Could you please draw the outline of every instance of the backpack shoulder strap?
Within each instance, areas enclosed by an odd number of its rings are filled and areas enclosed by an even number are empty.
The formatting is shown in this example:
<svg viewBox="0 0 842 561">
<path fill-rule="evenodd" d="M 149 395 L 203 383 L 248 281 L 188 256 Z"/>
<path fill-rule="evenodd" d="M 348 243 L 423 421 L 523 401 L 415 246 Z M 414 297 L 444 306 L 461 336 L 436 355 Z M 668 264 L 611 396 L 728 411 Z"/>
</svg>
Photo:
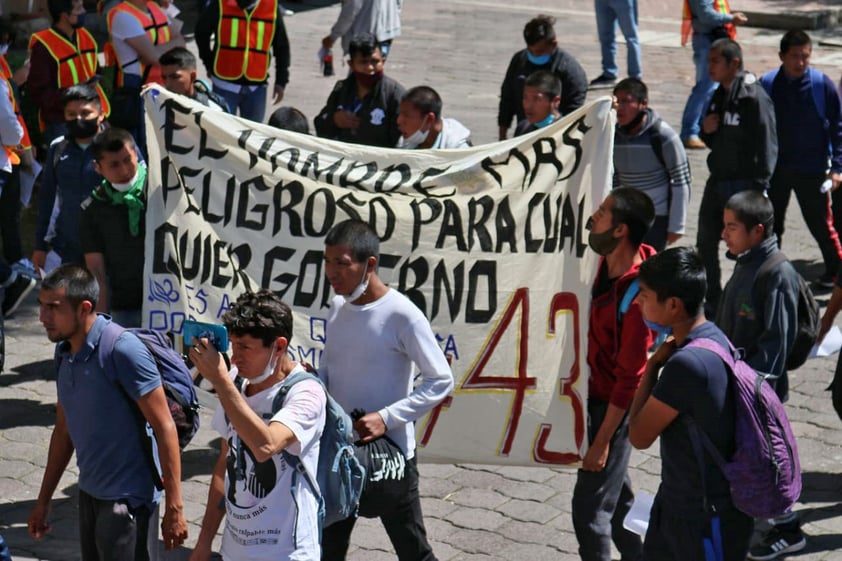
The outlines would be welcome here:
<svg viewBox="0 0 842 561">
<path fill-rule="evenodd" d="M 122 334 L 127 331 L 125 328 L 111 321 L 103 329 L 98 346 L 98 357 L 100 365 L 109 377 L 113 379 L 112 375 L 115 364 L 113 361 L 113 352 L 117 341 Z"/>
<path fill-rule="evenodd" d="M 655 155 L 662 167 L 666 167 L 666 163 L 663 151 L 663 138 L 661 130 L 662 119 L 659 116 L 653 123 L 650 129 L 650 145 Z"/>
<path fill-rule="evenodd" d="M 818 114 L 823 123 L 824 127 L 827 128 L 829 124 L 826 115 L 826 97 L 824 86 L 824 74 L 811 66 L 808 69 L 808 74 L 810 81 L 813 100 Z"/>
<path fill-rule="evenodd" d="M 697 348 L 709 351 L 720 357 L 733 372 L 736 362 L 734 354 L 734 349 L 732 348 L 726 350 L 722 345 L 711 339 L 702 337 L 702 338 L 693 339 L 684 349 L 688 349 Z"/>
<path fill-rule="evenodd" d="M 761 85 L 767 94 L 771 97 L 772 93 L 772 89 L 774 81 L 778 74 L 781 68 L 777 68 L 767 72 L 762 75 L 759 80 Z"/>
<path fill-rule="evenodd" d="M 635 297 L 636 297 L 640 290 L 639 279 L 635 278 L 628 286 L 618 307 L 618 320 L 622 320 L 623 316 L 627 313 Z"/>
</svg>

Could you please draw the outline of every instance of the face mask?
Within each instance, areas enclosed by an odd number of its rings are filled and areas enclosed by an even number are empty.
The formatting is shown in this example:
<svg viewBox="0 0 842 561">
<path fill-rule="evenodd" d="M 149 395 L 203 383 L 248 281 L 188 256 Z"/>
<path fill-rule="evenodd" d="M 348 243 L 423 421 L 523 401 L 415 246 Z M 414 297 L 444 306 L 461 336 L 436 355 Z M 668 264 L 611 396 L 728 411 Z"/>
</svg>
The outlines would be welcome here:
<svg viewBox="0 0 842 561">
<path fill-rule="evenodd" d="M 99 125 L 97 117 L 92 119 L 72 119 L 65 121 L 67 133 L 68 137 L 76 139 L 81 138 L 90 138 L 96 135 L 99 129 Z"/>
<path fill-rule="evenodd" d="M 275 371 L 277 364 L 277 360 L 275 351 L 273 346 L 273 350 L 268 363 L 261 375 L 255 378 L 249 379 L 249 384 L 258 384 L 264 381 L 270 377 Z"/>
<path fill-rule="evenodd" d="M 589 246 L 599 255 L 604 256 L 609 255 L 618 245 L 621 240 L 622 239 L 613 237 L 613 228 L 607 231 L 602 233 L 589 232 L 588 242 Z"/>
<path fill-rule="evenodd" d="M 78 29 L 84 27 L 86 18 L 86 13 L 82 13 L 77 16 L 77 22 L 71 25 L 74 29 Z"/>
<path fill-rule="evenodd" d="M 406 138 L 401 136 L 398 143 L 398 148 L 408 149 L 412 149 L 416 148 L 425 142 L 429 136 L 430 128 L 423 132 L 420 128 L 408 137 Z M 422 121 L 422 128 L 424 123 Z"/>
<path fill-rule="evenodd" d="M 551 111 L 547 117 L 540 121 L 534 124 L 537 128 L 543 128 L 551 124 L 555 121 L 555 115 Z"/>
<path fill-rule="evenodd" d="M 645 111 L 640 111 L 635 117 L 635 118 L 626 125 L 617 127 L 622 132 L 626 134 L 630 133 L 633 130 L 640 124 L 645 116 Z"/>
<path fill-rule="evenodd" d="M 140 167 L 144 164 L 138 163 L 137 169 L 134 176 L 130 182 L 126 183 L 111 183 L 111 185 L 116 191 L 125 193 L 129 191 L 135 184 L 138 180 L 140 175 Z"/>
<path fill-rule="evenodd" d="M 357 72 L 355 71 L 354 73 L 356 81 L 360 85 L 366 88 L 372 88 L 380 81 L 383 76 L 383 72 L 382 71 L 371 74 Z"/>
<path fill-rule="evenodd" d="M 534 55 L 529 51 L 527 49 L 527 55 L 528 61 L 534 65 L 541 66 L 545 65 L 550 62 L 551 54 L 546 54 L 538 56 Z"/>
<path fill-rule="evenodd" d="M 651 330 L 661 335 L 668 336 L 672 334 L 672 327 L 649 321 L 645 319 L 644 320 L 645 325 Z"/>
<path fill-rule="evenodd" d="M 8 52 L 9 48 L 9 44 L 3 44 L 5 45 L 0 45 L 0 56 L 5 56 Z"/>
<path fill-rule="evenodd" d="M 363 295 L 367 289 L 369 283 L 367 271 L 367 267 L 366 265 L 360 284 L 349 294 L 344 296 L 346 303 L 350 303 L 355 301 Z"/>
</svg>

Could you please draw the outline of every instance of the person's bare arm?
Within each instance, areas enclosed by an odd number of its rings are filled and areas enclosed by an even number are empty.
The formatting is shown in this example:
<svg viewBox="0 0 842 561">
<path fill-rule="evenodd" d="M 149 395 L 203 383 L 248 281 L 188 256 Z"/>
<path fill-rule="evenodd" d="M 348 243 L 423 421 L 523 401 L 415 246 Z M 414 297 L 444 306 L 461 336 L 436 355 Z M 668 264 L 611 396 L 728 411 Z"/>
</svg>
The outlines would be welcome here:
<svg viewBox="0 0 842 561">
<path fill-rule="evenodd" d="M 138 58 L 142 64 L 156 66 L 161 55 L 175 47 L 185 47 L 185 40 L 181 35 L 173 36 L 171 40 L 166 43 L 155 45 L 146 34 L 134 37 L 126 38 L 125 42 L 137 52 Z"/>
<path fill-rule="evenodd" d="M 51 436 L 49 447 L 47 463 L 37 499 L 28 520 L 28 532 L 33 539 L 39 539 L 52 529 L 47 522 L 50 511 L 51 499 L 66 468 L 74 452 L 74 447 L 69 435 L 63 409 L 61 403 L 57 404 L 56 423 Z"/>
<path fill-rule="evenodd" d="M 106 276 L 105 259 L 103 253 L 84 253 L 85 264 L 87 268 L 95 277 L 99 285 L 100 292 L 95 311 L 104 313 L 108 312 L 109 308 L 110 295 Z"/>
</svg>

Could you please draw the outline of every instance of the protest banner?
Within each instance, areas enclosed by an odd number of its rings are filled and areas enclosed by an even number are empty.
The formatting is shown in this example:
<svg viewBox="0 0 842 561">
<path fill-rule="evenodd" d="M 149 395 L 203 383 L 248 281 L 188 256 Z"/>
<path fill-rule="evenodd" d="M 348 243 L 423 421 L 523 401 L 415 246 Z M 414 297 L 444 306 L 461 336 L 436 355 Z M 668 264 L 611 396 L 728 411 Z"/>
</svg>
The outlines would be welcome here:
<svg viewBox="0 0 842 561">
<path fill-rule="evenodd" d="M 323 238 L 334 224 L 351 217 L 371 223 L 381 239 L 380 277 L 410 298 L 429 319 L 453 368 L 456 387 L 447 400 L 416 423 L 419 454 L 426 461 L 527 465 L 577 465 L 585 448 L 587 380 L 586 346 L 590 292 L 598 259 L 587 247 L 586 221 L 609 191 L 614 118 L 606 97 L 535 133 L 506 141 L 457 151 L 411 151 L 351 145 L 283 131 L 221 113 L 154 86 L 145 92 L 150 165 L 147 220 L 145 325 L 178 333 L 185 318 L 215 323 L 241 292 L 265 287 L 277 292 L 295 311 L 295 333 L 289 351 L 294 360 L 307 360 L 318 368 L 331 292 L 323 272 Z M 367 365 L 347 365 L 364 371 Z"/>
</svg>

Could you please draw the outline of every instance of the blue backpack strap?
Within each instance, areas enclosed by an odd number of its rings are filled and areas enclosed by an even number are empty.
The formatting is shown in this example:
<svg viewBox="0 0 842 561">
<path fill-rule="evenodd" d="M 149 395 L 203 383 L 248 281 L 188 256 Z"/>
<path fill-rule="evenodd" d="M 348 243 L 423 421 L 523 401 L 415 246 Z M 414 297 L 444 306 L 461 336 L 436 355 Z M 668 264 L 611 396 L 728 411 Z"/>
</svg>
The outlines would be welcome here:
<svg viewBox="0 0 842 561">
<path fill-rule="evenodd" d="M 761 85 L 767 94 L 771 97 L 772 93 L 772 88 L 774 81 L 777 76 L 779 72 L 780 68 L 775 69 L 767 72 L 762 75 L 759 80 Z"/>
<path fill-rule="evenodd" d="M 113 361 L 113 353 L 116 343 L 119 338 L 127 329 L 109 320 L 103 329 L 101 335 L 98 345 L 98 356 L 100 365 L 105 373 L 117 384 L 116 380 L 110 376 L 114 369 L 109 367 L 116 367 Z"/>
<path fill-rule="evenodd" d="M 635 278 L 629 285 L 618 307 L 618 320 L 622 320 L 623 316 L 627 313 L 634 299 L 638 295 L 640 288 L 639 283 L 639 279 Z"/>
</svg>

